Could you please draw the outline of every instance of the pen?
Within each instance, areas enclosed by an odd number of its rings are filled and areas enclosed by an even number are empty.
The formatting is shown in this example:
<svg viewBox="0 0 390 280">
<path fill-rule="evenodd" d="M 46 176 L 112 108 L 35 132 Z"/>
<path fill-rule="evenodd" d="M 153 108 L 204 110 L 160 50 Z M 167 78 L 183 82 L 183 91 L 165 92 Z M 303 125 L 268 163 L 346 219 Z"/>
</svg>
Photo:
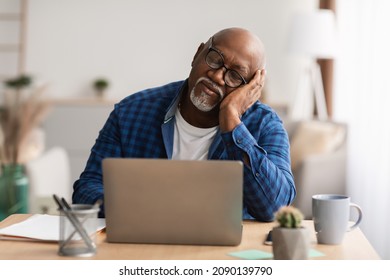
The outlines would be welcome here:
<svg viewBox="0 0 390 280">
<path fill-rule="evenodd" d="M 94 249 L 97 247 L 96 246 L 92 241 L 82 225 L 75 215 L 68 210 L 71 210 L 71 208 L 64 198 L 63 197 L 61 201 L 54 193 L 53 197 L 54 199 L 58 205 L 60 210 L 62 210 L 71 223 L 74 227 L 79 233 L 82 238 L 90 249 Z M 65 243 L 64 243 L 62 244 L 67 244 Z M 67 241 L 70 239 L 66 240 Z"/>
</svg>

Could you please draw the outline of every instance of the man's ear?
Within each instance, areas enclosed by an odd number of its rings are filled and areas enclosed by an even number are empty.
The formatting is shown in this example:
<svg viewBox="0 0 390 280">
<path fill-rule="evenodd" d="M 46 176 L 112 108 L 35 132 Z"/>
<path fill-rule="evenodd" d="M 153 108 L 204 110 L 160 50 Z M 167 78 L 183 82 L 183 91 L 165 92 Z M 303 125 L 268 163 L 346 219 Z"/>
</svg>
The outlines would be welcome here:
<svg viewBox="0 0 390 280">
<path fill-rule="evenodd" d="M 194 62 L 196 59 L 200 54 L 204 48 L 205 44 L 203 43 L 201 43 L 197 50 L 197 52 L 195 54 L 191 63 L 191 66 L 193 66 Z"/>
</svg>

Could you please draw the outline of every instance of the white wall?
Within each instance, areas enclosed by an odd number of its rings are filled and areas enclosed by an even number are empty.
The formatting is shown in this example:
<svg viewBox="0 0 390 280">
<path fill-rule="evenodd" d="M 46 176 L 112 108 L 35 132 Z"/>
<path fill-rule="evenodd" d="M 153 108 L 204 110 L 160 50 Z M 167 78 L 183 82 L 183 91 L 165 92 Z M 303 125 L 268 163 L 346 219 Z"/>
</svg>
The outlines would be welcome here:
<svg viewBox="0 0 390 280">
<path fill-rule="evenodd" d="M 267 67 L 268 74 L 267 87 L 269 100 L 277 102 L 289 102 L 296 86 L 296 78 L 303 62 L 286 54 L 286 40 L 290 16 L 295 11 L 315 8 L 319 1 L 305 0 L 193 0 L 189 1 L 175 0 L 156 1 L 148 0 L 30 0 L 28 22 L 27 71 L 40 79 L 50 83 L 50 94 L 55 97 L 71 97 L 92 95 L 91 84 L 92 80 L 101 76 L 109 78 L 112 85 L 108 94 L 111 98 L 120 98 L 144 88 L 160 85 L 172 81 L 186 78 L 190 70 L 190 64 L 198 45 L 220 29 L 233 26 L 239 26 L 250 29 L 262 39 L 266 46 L 268 62 Z"/>
</svg>

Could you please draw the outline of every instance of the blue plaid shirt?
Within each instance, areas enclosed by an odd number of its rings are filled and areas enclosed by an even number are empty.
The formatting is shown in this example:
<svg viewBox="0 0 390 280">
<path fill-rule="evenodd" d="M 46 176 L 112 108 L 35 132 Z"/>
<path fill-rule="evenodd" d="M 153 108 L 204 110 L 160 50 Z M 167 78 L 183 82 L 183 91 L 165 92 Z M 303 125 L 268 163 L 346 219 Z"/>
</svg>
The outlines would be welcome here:
<svg viewBox="0 0 390 280">
<path fill-rule="evenodd" d="M 173 149 L 175 113 L 183 87 L 187 84 L 185 80 L 163 86 L 142 91 L 127 97 L 117 104 L 100 132 L 95 144 L 92 148 L 85 170 L 74 184 L 73 203 L 86 203 L 91 204 L 103 197 L 102 172 L 101 161 L 107 157 L 144 158 L 171 158 Z M 244 164 L 244 201 L 243 218 L 264 221 L 270 221 L 274 219 L 274 213 L 280 207 L 291 203 L 295 196 L 295 188 L 290 165 L 290 151 L 288 137 L 280 119 L 274 111 L 266 105 L 256 102 L 241 118 L 241 123 L 232 132 L 222 133 L 218 132 L 209 150 L 208 158 L 222 160 L 243 160 L 243 154 L 248 154 L 250 167 Z M 104 207 L 99 215 L 104 217 Z"/>
</svg>

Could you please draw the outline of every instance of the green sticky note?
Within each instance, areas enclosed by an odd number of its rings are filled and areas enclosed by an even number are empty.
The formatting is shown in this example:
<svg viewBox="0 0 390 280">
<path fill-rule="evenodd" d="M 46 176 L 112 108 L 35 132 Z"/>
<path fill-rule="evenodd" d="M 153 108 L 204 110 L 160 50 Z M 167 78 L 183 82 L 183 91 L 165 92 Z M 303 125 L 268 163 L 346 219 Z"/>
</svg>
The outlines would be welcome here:
<svg viewBox="0 0 390 280">
<path fill-rule="evenodd" d="M 243 259 L 251 260 L 264 259 L 270 259 L 274 256 L 272 255 L 274 254 L 258 250 L 243 250 L 245 251 L 241 251 L 229 253 L 230 256 L 237 257 Z"/>
<path fill-rule="evenodd" d="M 239 258 L 244 259 L 250 260 L 267 259 L 272 259 L 274 254 L 258 250 L 245 250 L 243 251 L 233 252 L 228 254 L 228 255 Z M 320 257 L 325 256 L 325 254 L 321 252 L 314 249 L 310 249 L 309 252 L 309 258 Z"/>
<path fill-rule="evenodd" d="M 310 249 L 309 252 L 309 257 L 320 257 L 325 256 L 325 254 L 321 252 L 314 249 Z"/>
</svg>

